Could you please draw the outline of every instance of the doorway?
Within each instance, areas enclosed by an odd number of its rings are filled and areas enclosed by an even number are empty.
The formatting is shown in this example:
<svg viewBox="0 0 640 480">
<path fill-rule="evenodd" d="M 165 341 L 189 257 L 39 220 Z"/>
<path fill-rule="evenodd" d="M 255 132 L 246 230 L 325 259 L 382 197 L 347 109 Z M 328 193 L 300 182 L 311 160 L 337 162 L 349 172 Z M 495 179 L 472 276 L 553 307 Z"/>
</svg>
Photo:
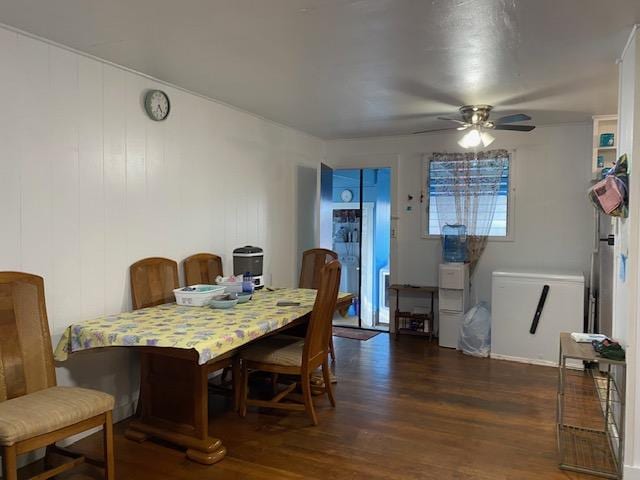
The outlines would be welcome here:
<svg viewBox="0 0 640 480">
<path fill-rule="evenodd" d="M 335 315 L 333 325 L 383 330 L 389 331 L 389 311 L 388 292 L 390 269 L 391 209 L 390 203 L 391 191 L 391 168 L 367 168 L 365 169 L 337 169 L 332 172 L 332 249 L 337 253 L 342 266 L 340 290 L 354 294 L 354 301 L 345 315 Z"/>
</svg>

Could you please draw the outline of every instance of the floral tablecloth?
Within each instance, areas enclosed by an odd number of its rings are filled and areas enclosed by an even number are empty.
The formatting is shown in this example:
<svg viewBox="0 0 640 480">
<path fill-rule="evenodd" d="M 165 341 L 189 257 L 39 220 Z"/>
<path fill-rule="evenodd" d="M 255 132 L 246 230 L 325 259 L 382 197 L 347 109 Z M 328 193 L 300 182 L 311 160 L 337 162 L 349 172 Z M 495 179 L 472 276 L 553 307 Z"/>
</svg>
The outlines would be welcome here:
<svg viewBox="0 0 640 480">
<path fill-rule="evenodd" d="M 190 307 L 168 304 L 103 317 L 69 326 L 65 331 L 55 350 L 55 360 L 65 361 L 70 353 L 94 348 L 114 346 L 143 346 L 168 347 L 197 350 L 200 365 L 205 363 L 256 338 L 278 329 L 311 312 L 317 290 L 305 289 L 279 289 L 274 291 L 256 291 L 251 301 L 226 310 L 207 307 Z M 300 306 L 276 306 L 278 301 L 291 301 L 300 302 Z M 338 297 L 343 298 L 349 295 L 341 293 Z"/>
</svg>

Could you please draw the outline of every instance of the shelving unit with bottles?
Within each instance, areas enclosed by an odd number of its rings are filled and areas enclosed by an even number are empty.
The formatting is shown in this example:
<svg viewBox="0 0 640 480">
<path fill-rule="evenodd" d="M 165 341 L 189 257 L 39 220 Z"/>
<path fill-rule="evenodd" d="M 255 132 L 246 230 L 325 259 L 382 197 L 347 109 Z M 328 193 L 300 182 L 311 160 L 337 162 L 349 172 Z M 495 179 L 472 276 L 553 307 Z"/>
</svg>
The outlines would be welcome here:
<svg viewBox="0 0 640 480">
<path fill-rule="evenodd" d="M 611 168 L 615 163 L 617 159 L 618 131 L 617 130 L 618 119 L 617 115 L 599 115 L 593 117 L 593 130 L 592 145 L 593 149 L 592 160 L 592 178 L 595 180 L 600 179 L 603 168 Z M 613 134 L 614 142 L 612 146 L 601 146 L 601 134 Z"/>
</svg>

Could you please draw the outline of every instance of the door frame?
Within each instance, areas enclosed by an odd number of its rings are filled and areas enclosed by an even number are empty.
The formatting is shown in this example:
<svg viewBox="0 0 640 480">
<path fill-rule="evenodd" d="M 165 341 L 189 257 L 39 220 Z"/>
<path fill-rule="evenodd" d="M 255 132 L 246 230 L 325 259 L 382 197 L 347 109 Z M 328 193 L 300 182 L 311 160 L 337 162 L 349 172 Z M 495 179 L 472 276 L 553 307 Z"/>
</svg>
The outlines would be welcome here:
<svg viewBox="0 0 640 480">
<path fill-rule="evenodd" d="M 389 267 L 391 284 L 398 283 L 397 273 L 398 255 L 398 247 L 399 207 L 399 192 L 398 183 L 400 171 L 400 155 L 396 154 L 359 154 L 353 155 L 331 158 L 323 162 L 335 170 L 340 169 L 391 168 L 391 194 L 390 199 L 391 205 L 390 260 Z M 390 332 L 393 327 L 393 323 L 390 318 Z"/>
<path fill-rule="evenodd" d="M 399 200 L 399 187 L 398 187 L 401 163 L 399 154 L 389 153 L 391 154 L 357 154 L 326 158 L 323 162 L 334 170 L 351 169 L 364 169 L 387 168 L 391 169 L 390 190 L 391 188 L 390 203 L 391 224 L 390 239 L 389 280 L 390 284 L 399 283 L 397 278 L 398 252 L 399 214 L 399 210 L 401 203 Z M 389 317 L 389 333 L 394 333 L 393 311 L 390 308 Z"/>
</svg>

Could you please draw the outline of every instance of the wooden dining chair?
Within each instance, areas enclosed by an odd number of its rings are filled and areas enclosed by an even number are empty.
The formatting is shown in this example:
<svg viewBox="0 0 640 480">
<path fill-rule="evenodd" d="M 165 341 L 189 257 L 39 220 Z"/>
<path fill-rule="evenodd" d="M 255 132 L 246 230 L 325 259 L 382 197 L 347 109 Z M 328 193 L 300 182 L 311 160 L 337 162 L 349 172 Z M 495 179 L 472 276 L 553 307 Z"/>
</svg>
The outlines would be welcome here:
<svg viewBox="0 0 640 480">
<path fill-rule="evenodd" d="M 242 371 L 242 385 L 240 405 L 240 415 L 245 417 L 249 405 L 263 407 L 306 411 L 314 425 L 318 424 L 312 398 L 310 376 L 318 367 L 322 367 L 325 390 L 331 403 L 335 408 L 335 401 L 331 384 L 328 357 L 329 330 L 332 326 L 333 315 L 336 307 L 341 267 L 339 261 L 335 260 L 321 268 L 319 278 L 318 291 L 305 338 L 283 335 L 276 335 L 252 344 L 240 352 Z M 257 370 L 279 375 L 296 375 L 300 377 L 303 404 L 287 403 L 283 401 L 297 386 L 298 382 L 294 382 L 275 394 L 271 400 L 248 399 L 248 370 Z"/>
<path fill-rule="evenodd" d="M 215 279 L 219 276 L 223 276 L 222 260 L 220 256 L 208 253 L 200 253 L 190 256 L 184 260 L 184 272 L 186 285 L 206 284 L 211 285 L 215 284 Z"/>
<path fill-rule="evenodd" d="M 179 287 L 178 267 L 176 262 L 170 259 L 159 257 L 149 257 L 141 260 L 131 265 L 130 270 L 132 302 L 132 306 L 134 310 L 170 303 L 175 301 L 173 290 Z"/>
<path fill-rule="evenodd" d="M 337 253 L 331 250 L 322 248 L 314 248 L 303 252 L 300 276 L 299 284 L 299 288 L 315 289 L 319 288 L 322 267 L 333 260 L 338 260 L 338 256 Z"/>
<path fill-rule="evenodd" d="M 96 427 L 103 427 L 104 457 L 105 479 L 115 480 L 112 423 L 113 397 L 105 393 L 82 388 L 57 386 L 51 341 L 46 310 L 43 279 L 39 276 L 16 272 L 0 272 L 0 451 L 4 480 L 17 480 L 17 456 L 46 446 L 48 454 L 54 451 L 69 458 L 67 462 L 43 472 L 32 478 L 42 480 L 58 475 L 89 459 L 58 448 L 55 444 L 60 440 Z"/>
<path fill-rule="evenodd" d="M 323 266 L 332 261 L 338 259 L 338 254 L 334 251 L 322 248 L 316 248 L 304 251 L 303 253 L 299 285 L 299 288 L 318 289 L 320 281 L 320 273 Z M 332 361 L 336 360 L 333 339 L 332 329 L 329 330 L 329 351 Z"/>
</svg>

